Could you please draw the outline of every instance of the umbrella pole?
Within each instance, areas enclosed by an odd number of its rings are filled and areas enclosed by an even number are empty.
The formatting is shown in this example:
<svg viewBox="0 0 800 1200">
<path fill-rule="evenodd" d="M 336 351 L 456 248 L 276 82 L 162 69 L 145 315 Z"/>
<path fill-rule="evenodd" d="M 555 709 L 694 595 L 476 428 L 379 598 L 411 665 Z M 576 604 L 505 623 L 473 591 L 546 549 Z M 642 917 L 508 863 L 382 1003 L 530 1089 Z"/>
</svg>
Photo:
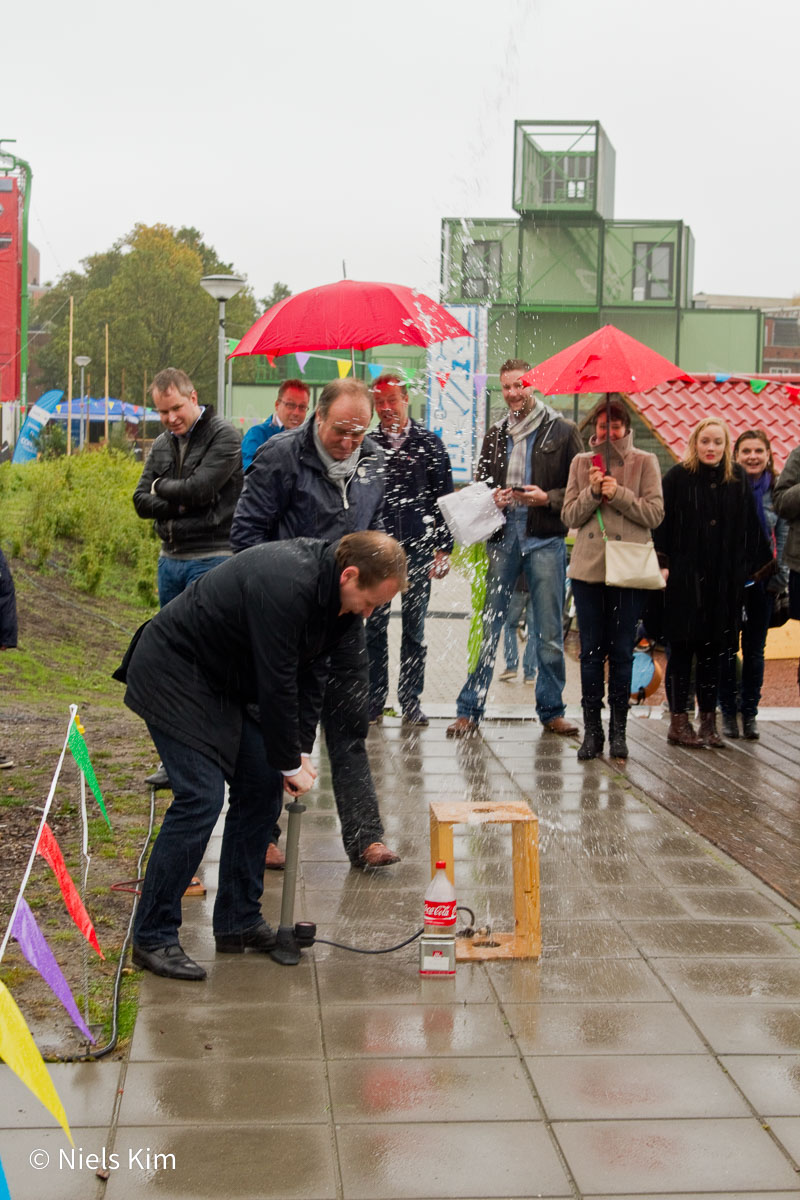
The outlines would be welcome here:
<svg viewBox="0 0 800 1200">
<path fill-rule="evenodd" d="M 610 475 L 610 439 L 611 407 L 610 402 L 611 392 L 606 392 L 606 434 L 605 457 L 605 473 Z"/>
<path fill-rule="evenodd" d="M 351 345 L 351 359 L 352 375 L 355 380 L 356 377 L 356 372 L 354 352 L 354 349 Z"/>
</svg>

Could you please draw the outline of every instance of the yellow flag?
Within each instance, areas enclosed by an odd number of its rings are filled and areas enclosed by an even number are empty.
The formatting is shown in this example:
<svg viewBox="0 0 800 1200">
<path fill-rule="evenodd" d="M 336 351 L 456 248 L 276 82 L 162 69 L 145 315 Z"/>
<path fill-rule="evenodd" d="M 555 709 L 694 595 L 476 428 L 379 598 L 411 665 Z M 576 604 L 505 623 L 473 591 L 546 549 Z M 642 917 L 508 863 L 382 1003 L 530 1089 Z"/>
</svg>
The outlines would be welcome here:
<svg viewBox="0 0 800 1200">
<path fill-rule="evenodd" d="M 52 1114 L 62 1127 L 70 1141 L 74 1145 L 64 1109 L 39 1051 L 35 1044 L 22 1014 L 4 984 L 0 980 L 0 1056 L 10 1068 Z"/>
<path fill-rule="evenodd" d="M 344 359 L 336 359 L 337 366 L 338 368 L 339 378 L 343 378 L 347 376 L 351 369 L 351 361 Z"/>
</svg>

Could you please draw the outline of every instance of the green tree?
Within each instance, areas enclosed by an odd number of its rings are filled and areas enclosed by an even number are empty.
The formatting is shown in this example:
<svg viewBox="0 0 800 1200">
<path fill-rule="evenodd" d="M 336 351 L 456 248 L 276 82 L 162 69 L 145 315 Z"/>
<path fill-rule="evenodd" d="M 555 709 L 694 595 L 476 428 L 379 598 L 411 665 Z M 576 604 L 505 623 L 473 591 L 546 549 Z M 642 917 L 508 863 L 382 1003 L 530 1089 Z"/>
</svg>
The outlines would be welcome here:
<svg viewBox="0 0 800 1200">
<path fill-rule="evenodd" d="M 280 301 L 291 296 L 293 294 L 290 288 L 284 282 L 278 281 L 274 283 L 271 293 L 260 301 L 261 311 L 262 314 Z"/>
<path fill-rule="evenodd" d="M 197 229 L 138 225 L 107 251 L 90 256 L 82 262 L 83 272 L 69 272 L 39 300 L 34 311 L 34 323 L 50 332 L 50 339 L 36 354 L 45 387 L 66 388 L 70 294 L 74 297 L 73 354 L 89 354 L 93 395 L 103 395 L 105 369 L 105 324 L 109 324 L 110 394 L 138 404 L 156 372 L 166 366 L 182 367 L 193 378 L 202 402 L 214 402 L 216 395 L 218 305 L 199 285 L 204 274 L 231 273 L 232 265 L 222 262 Z M 251 290 L 247 287 L 226 305 L 226 326 L 229 337 L 241 337 L 256 319 L 256 304 Z M 247 358 L 234 360 L 234 378 L 243 382 L 252 377 L 253 365 Z"/>
</svg>

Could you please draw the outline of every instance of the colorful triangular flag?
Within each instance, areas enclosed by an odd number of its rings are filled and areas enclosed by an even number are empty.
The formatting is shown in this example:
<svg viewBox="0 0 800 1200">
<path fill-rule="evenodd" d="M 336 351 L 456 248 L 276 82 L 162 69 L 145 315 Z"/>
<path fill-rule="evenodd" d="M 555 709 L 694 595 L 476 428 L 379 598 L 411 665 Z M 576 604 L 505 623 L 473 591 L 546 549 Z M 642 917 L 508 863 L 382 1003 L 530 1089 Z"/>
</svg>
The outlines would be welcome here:
<svg viewBox="0 0 800 1200">
<path fill-rule="evenodd" d="M 227 346 L 227 354 L 230 355 L 237 347 L 239 343 L 240 339 L 234 338 L 226 338 Z"/>
<path fill-rule="evenodd" d="M 750 379 L 749 382 L 751 389 L 757 396 L 768 384 L 769 380 L 762 380 Z"/>
<path fill-rule="evenodd" d="M 797 387 L 789 385 L 784 385 L 790 404 L 797 406 L 800 405 L 800 387 Z"/>
<path fill-rule="evenodd" d="M 367 363 L 367 368 L 372 379 L 376 378 L 382 373 L 383 369 L 380 364 L 369 362 L 371 363 Z"/>
<path fill-rule="evenodd" d="M 1 1160 L 0 1162 L 0 1200 L 11 1200 L 7 1182 L 3 1169 Z"/>
<path fill-rule="evenodd" d="M 731 378 L 730 374 L 715 374 L 715 382 L 720 383 L 725 382 Z"/>
<path fill-rule="evenodd" d="M 339 378 L 345 378 L 350 372 L 352 364 L 350 360 L 342 359 L 336 359 L 337 366 L 338 370 Z"/>
<path fill-rule="evenodd" d="M 273 368 L 275 363 L 275 355 L 267 353 L 265 356 L 271 369 Z"/>
<path fill-rule="evenodd" d="M 415 372 L 404 368 L 403 371 L 403 382 L 407 388 L 412 386 L 415 382 Z"/>
<path fill-rule="evenodd" d="M 64 1109 L 39 1051 L 34 1042 L 23 1016 L 2 980 L 0 980 L 0 1057 L 49 1111 L 63 1128 L 70 1142 L 74 1145 Z"/>
<path fill-rule="evenodd" d="M 311 356 L 309 353 L 301 352 L 296 352 L 295 357 L 301 374 L 304 374 L 308 362 Z"/>
<path fill-rule="evenodd" d="M 88 749 L 80 731 L 76 719 L 72 723 L 69 731 L 68 742 L 69 748 L 77 764 L 83 773 L 92 791 L 104 817 L 110 829 L 111 825 L 102 796 L 89 755 Z"/>
<path fill-rule="evenodd" d="M 53 871 L 59 884 L 66 907 L 77 927 L 84 937 L 102 958 L 105 958 L 99 946 L 93 925 L 66 866 L 61 849 L 49 825 L 45 823 L 36 849 L 48 863 Z"/>
<path fill-rule="evenodd" d="M 442 390 L 446 387 L 448 381 L 451 373 L 450 371 L 442 371 L 436 373 L 436 378 Z"/>
<path fill-rule="evenodd" d="M 60 1001 L 73 1021 L 89 1040 L 95 1042 L 80 1014 L 68 984 L 24 897 L 20 897 L 11 928 L 11 934 L 17 941 L 21 951 L 27 960 L 41 976 Z"/>
<path fill-rule="evenodd" d="M 485 390 L 488 379 L 488 375 L 485 373 L 478 373 L 473 375 L 473 383 L 476 396 L 480 396 Z"/>
</svg>

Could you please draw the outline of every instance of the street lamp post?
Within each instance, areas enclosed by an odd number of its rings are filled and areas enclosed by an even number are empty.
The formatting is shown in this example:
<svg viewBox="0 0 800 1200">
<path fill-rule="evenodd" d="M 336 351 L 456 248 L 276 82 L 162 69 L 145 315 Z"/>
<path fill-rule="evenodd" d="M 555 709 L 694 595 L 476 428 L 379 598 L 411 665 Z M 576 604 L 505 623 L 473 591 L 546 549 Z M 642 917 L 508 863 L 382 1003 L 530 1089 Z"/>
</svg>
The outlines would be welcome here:
<svg viewBox="0 0 800 1200">
<path fill-rule="evenodd" d="M 84 392 L 84 373 L 85 369 L 91 362 L 91 357 L 84 355 L 77 355 L 74 360 L 80 369 L 80 385 L 81 399 L 85 406 L 86 424 L 86 439 L 87 443 L 89 439 L 89 429 L 88 404 Z M 83 449 L 84 441 L 84 429 L 83 418 L 80 421 L 80 429 L 79 448 Z"/>
<path fill-rule="evenodd" d="M 225 361 L 226 357 L 225 310 L 226 302 L 231 299 L 242 289 L 246 281 L 242 276 L 218 274 L 201 277 L 200 284 L 208 294 L 218 301 L 219 306 L 218 335 L 218 374 L 217 411 L 223 418 L 227 417 L 225 398 Z"/>
</svg>

